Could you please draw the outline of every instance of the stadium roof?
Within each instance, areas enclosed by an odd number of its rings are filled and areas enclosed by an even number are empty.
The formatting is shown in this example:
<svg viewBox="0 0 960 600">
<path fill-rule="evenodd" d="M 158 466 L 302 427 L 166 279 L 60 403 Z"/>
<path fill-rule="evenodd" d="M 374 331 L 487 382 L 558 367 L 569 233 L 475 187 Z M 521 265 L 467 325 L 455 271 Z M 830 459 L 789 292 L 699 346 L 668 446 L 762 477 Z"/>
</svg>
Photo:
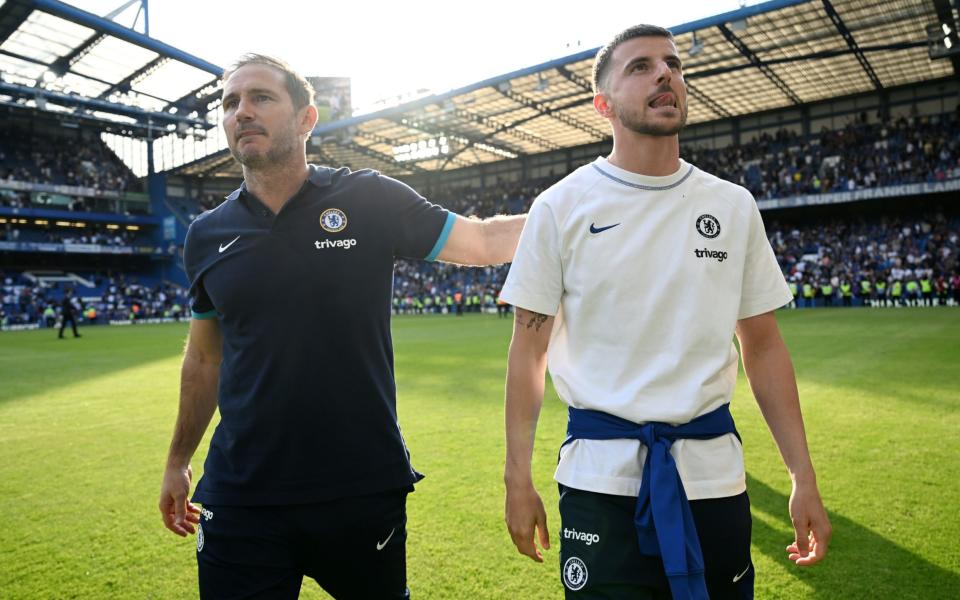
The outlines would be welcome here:
<svg viewBox="0 0 960 600">
<path fill-rule="evenodd" d="M 117 23 L 108 17 L 101 17 L 56 0 L 0 0 L 0 105 L 38 110 L 65 120 L 74 119 L 140 137 L 155 138 L 172 131 L 186 132 L 190 128 L 209 129 L 212 125 L 205 118 L 212 104 L 218 104 L 220 92 L 218 84 L 221 68 Z M 113 13 L 118 13 L 139 2 L 130 1 Z"/>
<path fill-rule="evenodd" d="M 702 123 L 954 76 L 956 64 L 951 60 L 931 60 L 928 55 L 927 27 L 946 24 L 957 44 L 955 16 L 948 0 L 774 0 L 671 28 L 682 56 L 689 93 L 689 124 Z M 377 112 L 316 127 L 310 161 L 326 164 L 373 168 L 397 176 L 451 170 L 610 139 L 608 123 L 596 114 L 592 106 L 591 71 L 596 48 Z M 177 168 L 183 174 L 240 176 L 240 170 L 225 151 Z"/>
</svg>

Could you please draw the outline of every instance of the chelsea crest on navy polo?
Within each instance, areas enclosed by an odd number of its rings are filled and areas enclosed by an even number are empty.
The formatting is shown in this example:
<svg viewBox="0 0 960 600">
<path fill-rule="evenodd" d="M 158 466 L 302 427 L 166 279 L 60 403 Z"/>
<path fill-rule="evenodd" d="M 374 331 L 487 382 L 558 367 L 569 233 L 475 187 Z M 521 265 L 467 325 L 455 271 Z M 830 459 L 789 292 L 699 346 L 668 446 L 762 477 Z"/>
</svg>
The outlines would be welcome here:
<svg viewBox="0 0 960 600">
<path fill-rule="evenodd" d="M 191 287 L 191 308 L 196 319 L 217 318 L 224 338 L 218 399 L 220 417 L 193 500 L 203 504 L 258 505 L 307 503 L 410 486 L 421 477 L 412 467 L 397 421 L 390 322 L 393 266 L 395 257 L 434 260 L 443 247 L 456 216 L 426 200 L 405 184 L 369 170 L 331 169 L 311 165 L 308 180 L 276 215 L 242 186 L 215 209 L 200 216 L 188 230 L 183 259 Z"/>
</svg>

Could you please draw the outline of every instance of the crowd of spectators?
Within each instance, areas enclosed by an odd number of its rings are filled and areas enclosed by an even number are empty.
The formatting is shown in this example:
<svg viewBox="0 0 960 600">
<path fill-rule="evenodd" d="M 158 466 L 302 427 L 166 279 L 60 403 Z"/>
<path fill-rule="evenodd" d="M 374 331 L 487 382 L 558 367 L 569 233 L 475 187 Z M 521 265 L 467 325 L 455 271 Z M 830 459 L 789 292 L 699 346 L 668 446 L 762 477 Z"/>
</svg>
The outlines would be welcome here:
<svg viewBox="0 0 960 600">
<path fill-rule="evenodd" d="M 888 306 L 910 304 L 947 304 L 951 298 L 960 305 L 960 217 L 949 217 L 940 210 L 910 217 L 881 215 L 853 220 L 832 219 L 828 221 L 798 226 L 775 222 L 768 223 L 767 232 L 778 260 L 795 294 L 795 305 L 805 306 L 861 303 Z"/>
<path fill-rule="evenodd" d="M 12 180 L 22 182 L 86 187 L 101 191 L 142 191 L 142 184 L 114 153 L 98 140 L 82 140 L 75 137 L 48 135 L 15 126 L 1 126 L 0 131 L 0 180 Z M 8 198 L 8 202 L 16 201 Z"/>
<path fill-rule="evenodd" d="M 171 283 L 146 284 L 131 276 L 98 275 L 91 277 L 94 287 L 90 289 L 73 282 L 46 283 L 41 280 L 29 279 L 17 274 L 0 274 L 3 281 L 0 322 L 4 326 L 36 323 L 43 327 L 53 327 L 60 318 L 62 300 L 68 289 L 72 292 L 77 315 L 83 317 L 83 324 L 98 324 L 120 321 L 134 322 L 145 319 L 164 318 L 183 319 L 190 313 L 186 289 Z"/>
<path fill-rule="evenodd" d="M 786 129 L 752 138 L 749 143 L 719 149 L 682 147 L 681 156 L 706 171 L 746 187 L 758 199 L 781 198 L 799 195 L 849 191 L 911 183 L 937 182 L 960 177 L 960 121 L 955 112 L 924 117 L 902 117 L 869 124 L 866 114 L 862 114 L 840 130 L 822 129 L 818 134 L 805 137 Z"/>
</svg>

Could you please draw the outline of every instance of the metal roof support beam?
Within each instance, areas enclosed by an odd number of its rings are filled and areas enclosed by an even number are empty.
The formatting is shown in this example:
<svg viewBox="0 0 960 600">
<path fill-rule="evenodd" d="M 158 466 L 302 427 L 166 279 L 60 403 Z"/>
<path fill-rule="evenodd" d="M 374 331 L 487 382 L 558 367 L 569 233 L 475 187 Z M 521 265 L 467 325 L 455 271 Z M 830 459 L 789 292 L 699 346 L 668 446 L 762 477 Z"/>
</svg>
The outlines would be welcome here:
<svg viewBox="0 0 960 600">
<path fill-rule="evenodd" d="M 116 23 L 57 0 L 16 0 L 26 3 L 39 10 L 93 29 L 101 33 L 115 37 L 207 72 L 219 77 L 224 70 L 220 67 L 184 52 L 176 48 Z"/>
<path fill-rule="evenodd" d="M 505 131 L 510 131 L 522 124 L 542 116 L 543 114 L 539 113 L 532 116 L 519 119 L 510 123 L 504 123 L 492 132 L 484 136 L 483 141 L 492 138 Z M 559 111 L 592 102 L 592 98 L 572 101 L 553 110 Z M 451 162 L 457 155 L 473 147 L 471 143 L 451 155 L 447 159 L 447 163 Z M 610 137 L 610 135 L 603 135 L 601 141 Z M 446 163 L 445 163 L 441 170 L 445 169 Z"/>
<path fill-rule="evenodd" d="M 165 109 L 175 106 L 181 107 L 185 109 L 196 110 L 201 113 L 208 113 L 207 105 L 216 100 L 221 98 L 222 94 L 222 89 L 218 89 L 200 98 L 195 97 L 200 93 L 215 83 L 208 82 L 180 98 L 169 103 L 165 107 Z"/>
<path fill-rule="evenodd" d="M 773 70 L 727 27 L 726 23 L 722 23 L 717 26 L 728 42 L 732 45 L 769 79 L 792 102 L 797 105 L 802 104 L 802 101 Z"/>
<path fill-rule="evenodd" d="M 6 41 L 20 26 L 27 18 L 31 12 L 32 8 L 19 2 L 11 1 L 7 1 L 0 9 L 0 44 Z"/>
<path fill-rule="evenodd" d="M 565 66 L 558 66 L 556 69 L 563 77 L 587 91 L 593 94 L 593 89 L 592 82 L 571 71 Z"/>
<path fill-rule="evenodd" d="M 49 65 L 49 69 L 58 75 L 63 75 L 77 62 L 78 62 L 99 43 L 106 38 L 105 34 L 98 32 L 92 35 L 66 55 L 58 59 Z"/>
<path fill-rule="evenodd" d="M 487 143 L 472 134 L 451 128 L 444 128 L 444 129 L 432 127 L 427 124 L 417 121 L 413 124 L 406 122 L 398 118 L 389 119 L 400 126 L 414 129 L 431 136 L 438 137 L 442 136 L 447 137 L 458 137 L 466 140 L 471 143 Z M 499 150 L 520 155 L 525 153 L 523 150 L 509 145 L 503 144 L 498 145 L 492 144 L 487 144 L 494 147 Z M 396 145 L 399 143 L 395 141 L 391 145 Z M 367 135 L 363 133 L 358 135 Z"/>
<path fill-rule="evenodd" d="M 397 141 L 379 135 L 374 133 L 362 132 L 358 131 L 351 137 L 367 139 L 374 142 L 387 145 L 394 147 L 398 145 Z M 426 157 L 426 158 L 400 162 L 395 159 L 391 158 L 391 162 L 405 165 L 409 164 L 412 165 L 418 162 L 436 160 L 442 157 Z M 473 165 L 456 159 L 455 163 L 462 167 L 471 166 Z M 377 153 L 383 156 L 388 156 L 381 153 Z M 319 150 L 320 146 L 314 146 Z"/>
<path fill-rule="evenodd" d="M 102 93 L 99 98 L 107 98 L 112 94 L 119 91 L 128 91 L 132 83 L 136 81 L 141 76 L 160 66 L 169 59 L 163 56 L 159 56 L 148 63 L 138 70 L 132 73 L 122 80 L 113 85 Z"/>
<path fill-rule="evenodd" d="M 56 122 L 80 125 L 103 132 L 112 133 L 145 139 L 157 133 L 157 127 L 152 128 L 145 124 L 137 123 L 132 124 L 113 121 L 90 115 L 65 113 L 53 113 L 42 111 L 37 108 L 27 107 L 10 101 L 0 101 L 0 106 L 7 107 L 20 113 L 27 111 L 31 114 L 36 114 L 38 118 L 44 117 Z"/>
<path fill-rule="evenodd" d="M 846 42 L 870 80 L 878 91 L 883 89 L 883 86 L 865 55 L 857 43 L 849 29 L 846 26 L 841 17 L 829 0 L 821 0 L 827 14 L 840 34 Z"/>
<path fill-rule="evenodd" d="M 166 113 L 151 112 L 130 106 L 112 103 L 104 100 L 88 98 L 3 82 L 0 82 L 0 93 L 22 98 L 33 99 L 39 97 L 51 102 L 62 106 L 77 107 L 94 111 L 110 113 L 137 119 L 143 126 L 151 122 L 157 127 L 161 127 L 171 123 L 176 124 L 183 123 L 190 127 L 210 128 L 208 124 L 204 121 Z M 117 123 L 118 127 L 125 124 Z"/>
<path fill-rule="evenodd" d="M 704 104 L 713 112 L 720 117 L 725 118 L 731 118 L 732 114 L 730 113 L 715 101 L 688 81 L 686 81 L 686 86 L 691 95 Z"/>
<path fill-rule="evenodd" d="M 429 171 L 409 162 L 398 162 L 393 157 L 356 143 L 351 141 L 346 142 L 340 142 L 338 145 L 350 150 L 360 153 L 389 165 L 400 165 L 418 173 L 428 173 Z"/>
<path fill-rule="evenodd" d="M 481 125 L 492 127 L 505 134 L 510 135 L 523 141 L 537 145 L 547 150 L 558 150 L 560 146 L 546 139 L 524 131 L 516 129 L 510 129 L 514 124 L 506 124 L 489 117 L 484 117 L 458 108 L 454 113 L 457 118 L 462 118 Z"/>
<path fill-rule="evenodd" d="M 561 113 L 557 110 L 519 94 L 508 88 L 503 89 L 499 86 L 495 88 L 504 96 L 526 107 L 534 109 L 543 115 L 548 116 L 576 129 L 587 133 L 593 137 L 598 139 L 602 139 L 606 137 L 605 133 L 577 119 Z"/>
<path fill-rule="evenodd" d="M 45 66 L 49 66 L 42 61 L 26 56 L 0 49 L 0 55 L 9 56 L 13 58 L 34 64 Z M 81 76 L 95 82 L 108 86 L 114 85 L 110 82 L 87 74 L 81 75 Z M 165 101 L 165 99 L 143 92 L 137 92 L 138 94 L 158 100 Z M 71 69 L 69 72 L 80 75 Z"/>
<path fill-rule="evenodd" d="M 834 49 L 815 52 L 803 55 L 772 59 L 765 61 L 766 66 L 816 60 L 846 55 L 851 52 L 847 49 Z M 697 79 L 754 68 L 753 64 L 739 64 L 723 67 L 703 70 L 684 74 L 685 80 Z M 899 51 L 928 46 L 924 39 L 924 41 L 902 42 L 880 45 L 860 46 L 860 50 L 864 53 L 887 51 Z"/>
</svg>

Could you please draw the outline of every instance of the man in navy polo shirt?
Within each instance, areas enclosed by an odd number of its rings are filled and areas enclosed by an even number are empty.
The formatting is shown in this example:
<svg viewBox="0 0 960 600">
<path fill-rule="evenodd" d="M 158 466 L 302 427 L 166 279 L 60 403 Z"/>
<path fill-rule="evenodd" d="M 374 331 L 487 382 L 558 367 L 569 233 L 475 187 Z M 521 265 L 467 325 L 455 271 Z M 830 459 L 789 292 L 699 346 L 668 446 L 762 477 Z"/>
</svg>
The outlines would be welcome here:
<svg viewBox="0 0 960 600">
<path fill-rule="evenodd" d="M 406 185 L 370 170 L 333 169 L 306 164 L 305 142 L 318 119 L 309 83 L 279 60 L 248 54 L 224 74 L 224 129 L 232 155 L 243 165 L 244 183 L 217 208 L 200 216 L 189 228 L 183 257 L 190 283 L 193 316 L 182 369 L 180 407 L 161 490 L 160 508 L 166 528 L 181 536 L 196 532 L 200 597 L 296 597 L 306 574 L 336 598 L 408 598 L 405 570 L 405 498 L 421 476 L 413 469 L 397 421 L 390 320 L 394 258 L 403 257 L 476 265 L 510 262 L 525 217 L 467 220 L 430 203 Z M 202 477 L 190 502 L 191 459 L 218 405 L 222 416 L 211 442 Z"/>
</svg>

